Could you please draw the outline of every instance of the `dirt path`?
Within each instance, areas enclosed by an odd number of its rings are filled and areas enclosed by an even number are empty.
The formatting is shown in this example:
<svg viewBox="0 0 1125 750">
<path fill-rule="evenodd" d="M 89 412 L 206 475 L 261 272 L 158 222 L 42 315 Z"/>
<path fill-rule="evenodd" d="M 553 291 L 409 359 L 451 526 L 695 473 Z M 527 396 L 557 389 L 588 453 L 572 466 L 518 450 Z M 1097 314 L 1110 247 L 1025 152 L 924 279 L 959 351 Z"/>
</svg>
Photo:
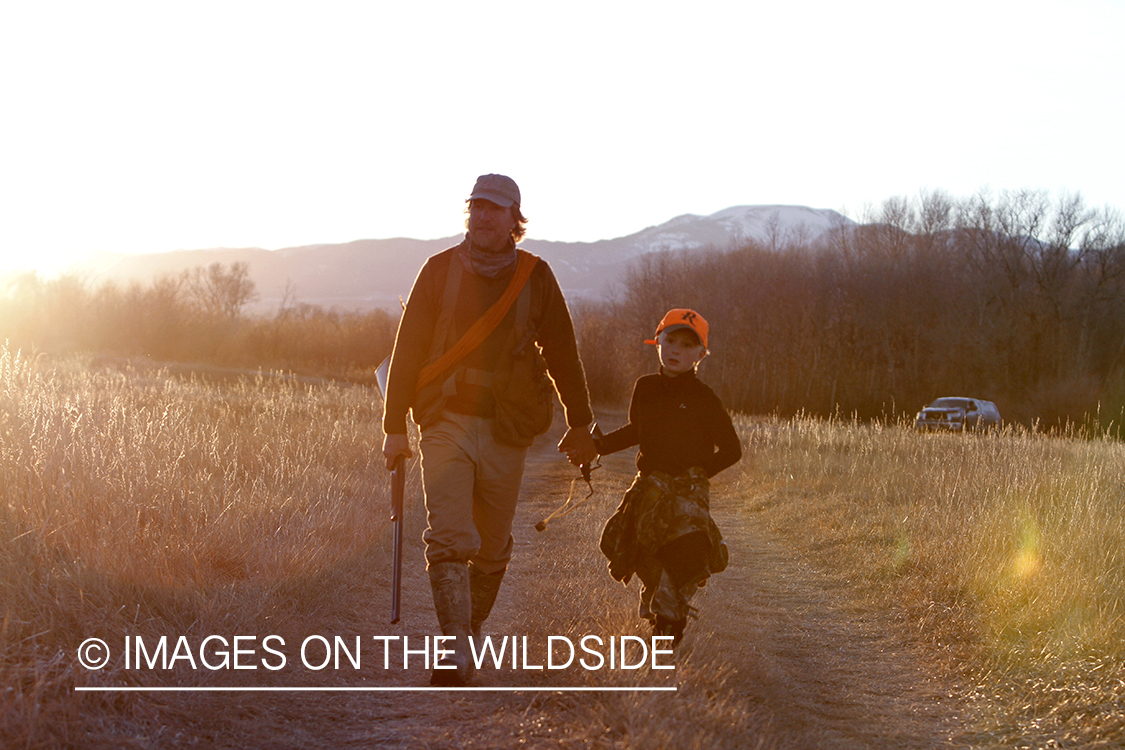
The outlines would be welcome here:
<svg viewBox="0 0 1125 750">
<path fill-rule="evenodd" d="M 962 746 L 953 738 L 961 724 L 951 686 L 935 683 L 911 646 L 903 623 L 891 621 L 885 612 L 848 612 L 842 605 L 841 582 L 802 564 L 783 544 L 723 508 L 730 483 L 713 486 L 713 506 L 731 552 L 731 567 L 709 583 L 696 600 L 702 617 L 691 624 L 674 674 L 649 673 L 630 684 L 682 684 L 679 692 L 633 695 L 545 692 L 383 692 L 251 695 L 234 698 L 202 697 L 176 707 L 188 713 L 222 710 L 228 718 L 200 746 L 450 748 L 676 747 L 789 748 L 933 748 Z M 575 470 L 556 455 L 551 441 L 543 441 L 530 455 L 515 532 L 517 551 L 489 627 L 493 634 L 530 634 L 534 640 L 552 632 L 596 632 L 610 622 L 624 634 L 648 635 L 635 616 L 637 581 L 627 589 L 609 579 L 596 549 L 597 533 L 632 478 L 632 456 L 613 456 L 595 476 L 599 493 L 582 510 L 555 522 L 541 535 L 532 526 L 562 501 Z M 356 589 L 359 633 L 409 635 L 413 643 L 437 631 L 421 556 L 422 508 L 414 505 L 404 569 L 406 591 L 401 624 L 386 625 L 388 560 L 377 560 L 371 577 Z M 422 668 L 383 670 L 366 661 L 362 672 L 325 675 L 323 685 L 419 687 L 428 683 Z M 481 674 L 481 687 L 582 685 L 583 674 L 501 669 Z M 668 726 L 682 732 L 680 737 L 661 734 Z M 597 685 L 622 682 L 609 676 Z"/>
<path fill-rule="evenodd" d="M 731 549 L 740 552 L 729 569 L 711 583 L 705 599 L 706 614 L 699 630 L 710 646 L 725 654 L 735 673 L 726 685 L 744 701 L 764 708 L 770 715 L 778 746 L 809 748 L 950 748 L 961 721 L 953 705 L 950 687 L 934 681 L 899 622 L 889 621 L 885 611 L 856 612 L 845 609 L 837 589 L 843 584 L 805 566 L 773 538 L 719 511 L 716 516 Z"/>
<path fill-rule="evenodd" d="M 713 485 L 713 508 L 733 558 L 727 571 L 717 576 L 696 596 L 701 617 L 689 626 L 691 657 L 716 660 L 729 672 L 723 681 L 726 699 L 754 717 L 746 737 L 732 739 L 731 747 L 773 746 L 791 748 L 933 748 L 953 746 L 963 721 L 956 707 L 951 686 L 934 679 L 927 669 L 928 660 L 912 645 L 904 623 L 890 620 L 886 611 L 850 612 L 842 604 L 841 587 L 847 585 L 801 563 L 782 543 L 754 525 L 753 519 L 734 515 L 724 497 L 733 489 L 729 476 Z M 606 497 L 592 513 L 602 523 L 634 476 L 633 454 L 608 458 L 596 481 Z M 537 461 L 529 462 L 528 488 L 548 492 L 569 474 L 549 452 L 539 452 Z M 550 506 L 531 496 L 523 504 L 539 513 Z M 638 588 L 634 581 L 625 600 L 632 615 Z"/>
</svg>

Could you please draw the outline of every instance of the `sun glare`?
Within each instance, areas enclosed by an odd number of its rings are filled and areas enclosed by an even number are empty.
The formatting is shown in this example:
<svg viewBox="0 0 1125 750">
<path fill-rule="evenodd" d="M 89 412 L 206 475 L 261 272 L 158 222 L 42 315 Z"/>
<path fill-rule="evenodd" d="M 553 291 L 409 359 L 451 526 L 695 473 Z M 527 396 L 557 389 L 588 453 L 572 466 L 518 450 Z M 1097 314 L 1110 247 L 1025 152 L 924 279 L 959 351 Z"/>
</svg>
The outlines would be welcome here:
<svg viewBox="0 0 1125 750">
<path fill-rule="evenodd" d="M 65 273 L 83 257 L 80 253 L 69 253 L 64 251 L 33 253 L 9 249 L 0 251 L 0 275 L 4 275 L 33 272 L 44 278 L 56 277 Z"/>
</svg>

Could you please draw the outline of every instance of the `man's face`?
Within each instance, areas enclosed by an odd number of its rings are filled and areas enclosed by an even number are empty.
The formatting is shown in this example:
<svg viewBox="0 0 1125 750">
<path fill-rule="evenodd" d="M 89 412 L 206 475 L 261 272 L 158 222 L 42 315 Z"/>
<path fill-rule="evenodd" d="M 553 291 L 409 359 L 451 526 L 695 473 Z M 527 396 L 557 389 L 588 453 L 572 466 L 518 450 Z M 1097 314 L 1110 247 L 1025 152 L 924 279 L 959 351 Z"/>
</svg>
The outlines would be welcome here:
<svg viewBox="0 0 1125 750">
<path fill-rule="evenodd" d="M 490 201 L 482 199 L 475 199 L 470 201 L 468 225 L 469 236 L 474 246 L 490 252 L 498 252 L 507 246 L 511 238 L 511 233 L 517 224 L 509 207 L 502 207 Z"/>
<path fill-rule="evenodd" d="M 693 370 L 696 364 L 704 358 L 706 351 L 699 339 L 694 333 L 686 329 L 680 328 L 669 331 L 664 331 L 657 337 L 659 357 L 665 374 L 673 377 Z"/>
</svg>

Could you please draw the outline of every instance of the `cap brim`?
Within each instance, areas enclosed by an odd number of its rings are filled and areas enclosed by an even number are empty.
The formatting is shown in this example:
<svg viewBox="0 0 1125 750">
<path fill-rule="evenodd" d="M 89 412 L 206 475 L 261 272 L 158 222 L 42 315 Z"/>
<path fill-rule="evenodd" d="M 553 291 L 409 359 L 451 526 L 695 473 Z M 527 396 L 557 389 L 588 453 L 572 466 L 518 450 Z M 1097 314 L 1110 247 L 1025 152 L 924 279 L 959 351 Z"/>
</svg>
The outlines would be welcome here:
<svg viewBox="0 0 1125 750">
<path fill-rule="evenodd" d="M 487 200 L 502 207 L 510 207 L 516 203 L 511 198 L 495 193 L 482 191 L 474 193 L 466 199 L 467 202 L 476 199 Z"/>
<path fill-rule="evenodd" d="M 682 324 L 674 324 L 666 327 L 659 332 L 664 333 L 679 330 L 687 330 L 693 333 L 702 345 L 703 341 L 702 338 L 698 331 L 690 325 Z"/>
</svg>

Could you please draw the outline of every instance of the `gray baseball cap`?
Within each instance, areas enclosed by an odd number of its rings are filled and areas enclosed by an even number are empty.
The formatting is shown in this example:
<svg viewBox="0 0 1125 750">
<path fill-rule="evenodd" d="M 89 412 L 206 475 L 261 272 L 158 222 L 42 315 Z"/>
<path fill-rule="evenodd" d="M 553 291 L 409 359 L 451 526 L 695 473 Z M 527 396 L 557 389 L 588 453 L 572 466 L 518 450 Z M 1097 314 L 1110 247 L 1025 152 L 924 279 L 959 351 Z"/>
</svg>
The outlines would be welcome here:
<svg viewBox="0 0 1125 750">
<path fill-rule="evenodd" d="M 487 200 L 503 207 L 509 207 L 513 204 L 519 206 L 521 202 L 521 197 L 519 189 L 514 180 L 506 176 L 497 174 L 488 174 L 478 177 L 471 194 L 467 200 L 480 199 Z"/>
</svg>

